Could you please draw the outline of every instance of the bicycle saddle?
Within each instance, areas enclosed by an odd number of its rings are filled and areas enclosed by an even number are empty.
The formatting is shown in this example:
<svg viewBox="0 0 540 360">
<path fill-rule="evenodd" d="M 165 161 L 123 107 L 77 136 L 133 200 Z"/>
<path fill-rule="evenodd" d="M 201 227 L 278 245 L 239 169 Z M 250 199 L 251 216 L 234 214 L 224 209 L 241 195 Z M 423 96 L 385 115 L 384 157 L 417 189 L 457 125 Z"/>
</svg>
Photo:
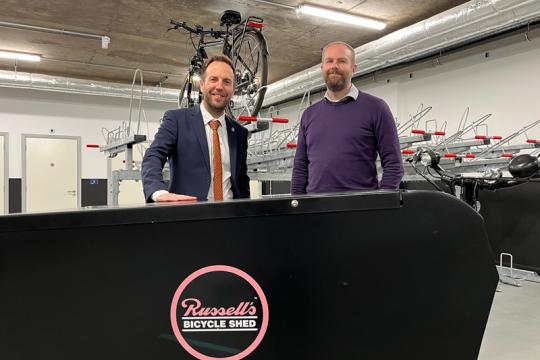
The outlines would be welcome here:
<svg viewBox="0 0 540 360">
<path fill-rule="evenodd" d="M 540 166 L 538 158 L 533 156 L 529 154 L 521 154 L 512 159 L 509 165 L 509 171 L 512 176 L 519 178 L 526 178 L 534 175 L 538 170 Z"/>
<path fill-rule="evenodd" d="M 241 15 L 238 11 L 230 10 L 226 10 L 222 15 L 220 21 L 221 21 L 220 25 L 224 27 L 224 25 L 228 27 L 232 25 L 236 25 L 241 23 Z"/>
</svg>

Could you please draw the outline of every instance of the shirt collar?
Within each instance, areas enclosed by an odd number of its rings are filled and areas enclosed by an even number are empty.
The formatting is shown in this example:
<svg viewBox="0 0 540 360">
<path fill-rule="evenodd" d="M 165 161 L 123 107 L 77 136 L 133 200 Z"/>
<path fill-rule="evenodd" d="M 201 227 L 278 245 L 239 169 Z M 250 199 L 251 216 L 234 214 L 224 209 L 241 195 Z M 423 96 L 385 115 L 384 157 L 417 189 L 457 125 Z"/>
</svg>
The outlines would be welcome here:
<svg viewBox="0 0 540 360">
<path fill-rule="evenodd" d="M 220 123 L 222 128 L 225 128 L 226 123 L 225 122 L 225 113 L 223 114 L 218 118 L 217 119 L 212 116 L 207 110 L 203 104 L 202 102 L 200 105 L 200 109 L 202 114 L 203 122 L 206 126 L 212 120 L 218 120 Z"/>
<path fill-rule="evenodd" d="M 358 88 L 353 84 L 352 83 L 349 92 L 343 97 L 341 99 L 335 100 L 330 99 L 330 98 L 327 90 L 324 96 L 328 101 L 333 102 L 342 102 L 346 100 L 349 97 L 355 100 L 358 98 L 359 92 Z"/>
</svg>

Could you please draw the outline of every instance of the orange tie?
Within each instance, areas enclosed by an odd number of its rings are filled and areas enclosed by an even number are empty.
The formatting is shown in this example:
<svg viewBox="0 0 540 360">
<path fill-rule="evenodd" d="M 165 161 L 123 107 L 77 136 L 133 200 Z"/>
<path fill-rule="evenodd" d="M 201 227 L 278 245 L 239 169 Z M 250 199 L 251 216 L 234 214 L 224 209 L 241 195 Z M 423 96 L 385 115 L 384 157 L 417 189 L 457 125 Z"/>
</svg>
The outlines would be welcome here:
<svg viewBox="0 0 540 360">
<path fill-rule="evenodd" d="M 217 120 L 213 120 L 208 124 L 212 130 L 213 134 L 213 146 L 212 144 L 213 152 L 213 166 L 214 170 L 213 181 L 213 186 L 214 200 L 223 200 L 222 174 L 222 163 L 218 131 L 218 127 L 222 124 Z"/>
</svg>

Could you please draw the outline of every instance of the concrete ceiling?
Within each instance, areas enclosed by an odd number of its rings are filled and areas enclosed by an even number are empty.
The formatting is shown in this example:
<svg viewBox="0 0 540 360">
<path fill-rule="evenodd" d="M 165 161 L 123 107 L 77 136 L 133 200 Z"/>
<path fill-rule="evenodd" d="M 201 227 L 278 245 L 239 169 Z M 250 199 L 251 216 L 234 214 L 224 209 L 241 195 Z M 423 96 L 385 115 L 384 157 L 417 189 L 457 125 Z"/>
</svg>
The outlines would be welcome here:
<svg viewBox="0 0 540 360">
<path fill-rule="evenodd" d="M 253 0 L 234 0 L 230 1 L 204 0 L 100 0 L 87 1 L 52 0 L 1 0 L 0 5 L 0 21 L 109 36 L 112 41 L 107 49 L 101 49 L 101 41 L 63 35 L 0 27 L 0 50 L 17 51 L 42 55 L 43 59 L 40 63 L 26 63 L 0 59 L 0 69 L 21 71 L 88 79 L 131 83 L 135 68 L 141 68 L 144 72 L 145 85 L 155 85 L 166 76 L 163 87 L 180 87 L 193 51 L 186 32 L 167 32 L 169 18 L 219 29 L 219 18 L 224 10 L 231 9 L 239 11 L 243 16 L 252 15 L 262 17 L 266 26 L 263 31 L 267 39 L 271 55 L 269 62 L 269 83 L 319 63 L 321 47 L 331 41 L 339 40 L 348 42 L 354 47 L 370 42 L 396 30 L 407 26 L 466 2 L 461 0 L 312 0 L 307 2 L 385 21 L 388 27 L 382 32 L 347 26 L 306 16 L 298 18 L 293 10 Z M 305 3 L 301 0 L 282 0 L 273 2 L 293 6 Z"/>
</svg>

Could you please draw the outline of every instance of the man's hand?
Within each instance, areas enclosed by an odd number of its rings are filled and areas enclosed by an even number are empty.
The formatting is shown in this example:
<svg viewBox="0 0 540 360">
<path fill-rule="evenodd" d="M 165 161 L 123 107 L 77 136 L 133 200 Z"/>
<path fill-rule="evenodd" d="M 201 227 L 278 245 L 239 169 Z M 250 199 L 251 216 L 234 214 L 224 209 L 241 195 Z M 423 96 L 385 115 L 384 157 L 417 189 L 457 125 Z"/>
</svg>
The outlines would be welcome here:
<svg viewBox="0 0 540 360">
<path fill-rule="evenodd" d="M 160 194 L 156 199 L 156 202 L 196 202 L 198 198 L 191 196 L 178 194 L 170 193 Z"/>
</svg>

